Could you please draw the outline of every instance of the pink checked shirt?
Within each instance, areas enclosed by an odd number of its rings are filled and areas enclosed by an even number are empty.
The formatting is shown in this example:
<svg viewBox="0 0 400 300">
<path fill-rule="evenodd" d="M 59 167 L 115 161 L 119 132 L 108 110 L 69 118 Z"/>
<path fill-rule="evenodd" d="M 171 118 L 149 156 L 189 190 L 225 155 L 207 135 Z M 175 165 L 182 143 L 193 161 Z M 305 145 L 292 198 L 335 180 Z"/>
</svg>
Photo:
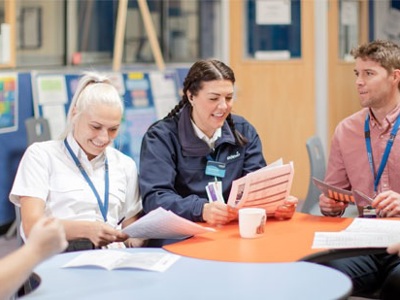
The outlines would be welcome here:
<svg viewBox="0 0 400 300">
<path fill-rule="evenodd" d="M 332 138 L 331 149 L 325 179 L 326 182 L 332 185 L 350 190 L 355 189 L 359 190 L 370 196 L 374 196 L 374 178 L 368 161 L 365 138 L 364 137 L 364 122 L 369 109 L 365 108 L 348 117 L 339 123 Z M 400 104 L 394 110 L 387 115 L 381 125 L 378 124 L 371 113 L 370 126 L 371 145 L 372 149 L 375 171 L 377 172 L 390 135 L 391 130 L 400 112 Z M 385 168 L 382 174 L 378 187 L 378 193 L 388 190 L 392 190 L 396 192 L 400 193 L 400 128 L 395 139 Z"/>
</svg>

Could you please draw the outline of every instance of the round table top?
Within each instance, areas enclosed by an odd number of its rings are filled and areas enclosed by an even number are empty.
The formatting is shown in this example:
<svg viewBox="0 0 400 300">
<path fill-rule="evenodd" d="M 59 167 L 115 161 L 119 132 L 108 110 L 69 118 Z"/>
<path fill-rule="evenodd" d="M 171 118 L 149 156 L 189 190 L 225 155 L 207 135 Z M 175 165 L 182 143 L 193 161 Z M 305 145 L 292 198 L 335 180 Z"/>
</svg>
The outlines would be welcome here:
<svg viewBox="0 0 400 300">
<path fill-rule="evenodd" d="M 315 231 L 339 231 L 344 229 L 352 222 L 353 218 L 337 218 L 312 215 L 296 212 L 291 220 L 279 221 L 271 218 L 267 220 L 264 236 L 254 239 L 245 239 L 240 237 L 239 232 L 238 223 L 234 222 L 217 228 L 217 231 L 198 235 L 182 241 L 164 246 L 163 248 L 171 252 L 189 257 L 221 261 L 242 262 L 293 262 L 324 250 L 311 248 Z"/>
<path fill-rule="evenodd" d="M 193 300 L 216 299 L 242 300 L 260 297 L 277 300 L 295 299 L 300 300 L 347 299 L 352 289 L 351 281 L 347 276 L 333 269 L 316 264 L 306 262 L 284 263 L 253 263 L 227 262 L 189 258 L 182 256 L 168 269 L 164 272 L 156 272 L 133 269 L 116 269 L 111 271 L 94 267 L 60 268 L 82 252 L 73 252 L 54 256 L 34 270 L 41 278 L 41 283 L 37 289 L 23 298 L 26 299 L 55 299 L 59 300 L 68 299 L 93 299 L 97 300 L 122 299 L 189 299 Z M 135 249 L 126 249 L 117 251 L 145 252 L 150 255 L 154 251 L 166 251 L 159 248 L 139 248 Z M 111 251 L 109 250 L 88 250 L 92 251 Z"/>
</svg>

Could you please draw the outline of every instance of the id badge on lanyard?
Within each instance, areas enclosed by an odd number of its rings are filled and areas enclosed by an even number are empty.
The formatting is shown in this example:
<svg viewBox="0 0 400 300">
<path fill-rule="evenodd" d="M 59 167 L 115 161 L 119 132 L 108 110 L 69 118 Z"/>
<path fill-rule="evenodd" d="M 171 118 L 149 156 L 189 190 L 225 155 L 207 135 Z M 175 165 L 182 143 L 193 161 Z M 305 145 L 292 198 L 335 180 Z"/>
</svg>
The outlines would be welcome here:
<svg viewBox="0 0 400 300">
<path fill-rule="evenodd" d="M 213 202 L 217 201 L 220 202 L 225 203 L 222 193 L 222 182 L 217 178 L 224 178 L 226 170 L 226 164 L 220 162 L 209 160 L 208 159 L 205 174 L 209 176 L 212 176 L 216 179 L 213 181 L 208 183 L 206 187 L 206 191 L 208 196 L 209 202 Z"/>
<path fill-rule="evenodd" d="M 224 178 L 226 170 L 225 171 L 226 165 L 227 164 L 219 162 L 208 160 L 205 172 L 206 175 L 222 178 Z"/>
</svg>

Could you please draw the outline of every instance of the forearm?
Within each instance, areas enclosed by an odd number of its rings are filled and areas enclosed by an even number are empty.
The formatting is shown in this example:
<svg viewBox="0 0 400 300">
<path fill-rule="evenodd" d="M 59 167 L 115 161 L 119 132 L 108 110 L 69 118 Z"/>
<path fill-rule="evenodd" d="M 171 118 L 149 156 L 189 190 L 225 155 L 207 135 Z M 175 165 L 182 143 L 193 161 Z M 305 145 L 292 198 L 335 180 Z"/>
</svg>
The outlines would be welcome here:
<svg viewBox="0 0 400 300">
<path fill-rule="evenodd" d="M 88 233 L 93 223 L 93 222 L 90 221 L 60 220 L 65 229 L 66 237 L 68 241 L 81 238 L 88 238 L 89 234 Z M 27 221 L 29 222 L 24 223 L 24 231 L 27 238 L 29 238 L 30 232 L 35 223 L 41 218 L 37 217 L 33 219 L 31 218 Z"/>
<path fill-rule="evenodd" d="M 26 280 L 30 275 L 34 267 L 40 263 L 44 258 L 39 255 L 38 251 L 30 251 L 28 245 L 25 245 L 20 248 L 7 256 L 0 260 L 0 299 L 7 299 L 11 297 Z"/>
<path fill-rule="evenodd" d="M 93 226 L 94 222 L 90 221 L 85 221 L 65 220 L 61 220 L 62 223 L 64 227 L 66 234 L 66 239 L 69 241 L 77 239 L 88 238 L 89 238 L 91 229 L 92 225 Z"/>
<path fill-rule="evenodd" d="M 94 246 L 99 247 L 105 246 L 111 243 L 116 242 L 121 242 L 125 241 L 129 237 L 126 234 L 106 223 L 97 221 L 77 221 L 64 220 L 62 223 L 65 229 L 66 235 L 66 239 L 70 241 L 78 239 L 87 239 L 91 241 Z"/>
</svg>

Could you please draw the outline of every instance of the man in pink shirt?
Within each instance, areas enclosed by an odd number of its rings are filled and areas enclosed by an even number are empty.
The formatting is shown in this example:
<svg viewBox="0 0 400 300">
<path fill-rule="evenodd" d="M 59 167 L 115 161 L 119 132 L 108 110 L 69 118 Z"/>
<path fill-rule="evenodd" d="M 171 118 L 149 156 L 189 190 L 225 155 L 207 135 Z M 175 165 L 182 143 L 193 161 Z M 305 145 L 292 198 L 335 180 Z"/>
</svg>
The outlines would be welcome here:
<svg viewBox="0 0 400 300">
<path fill-rule="evenodd" d="M 362 109 L 339 123 L 333 137 L 325 180 L 328 184 L 349 190 L 357 190 L 373 198 L 372 206 L 379 217 L 400 217 L 400 135 L 396 135 L 400 125 L 400 46 L 388 41 L 374 41 L 353 49 L 351 53 L 355 59 L 355 68 L 356 84 Z M 380 254 L 374 255 L 362 256 L 333 260 L 324 264 L 339 270 L 350 276 L 353 282 L 353 295 L 365 295 L 381 288 L 380 299 L 400 299 L 400 260 L 396 255 Z M 320 194 L 319 204 L 321 211 L 325 216 L 341 216 L 347 207 L 347 203 L 339 202 Z"/>
</svg>

